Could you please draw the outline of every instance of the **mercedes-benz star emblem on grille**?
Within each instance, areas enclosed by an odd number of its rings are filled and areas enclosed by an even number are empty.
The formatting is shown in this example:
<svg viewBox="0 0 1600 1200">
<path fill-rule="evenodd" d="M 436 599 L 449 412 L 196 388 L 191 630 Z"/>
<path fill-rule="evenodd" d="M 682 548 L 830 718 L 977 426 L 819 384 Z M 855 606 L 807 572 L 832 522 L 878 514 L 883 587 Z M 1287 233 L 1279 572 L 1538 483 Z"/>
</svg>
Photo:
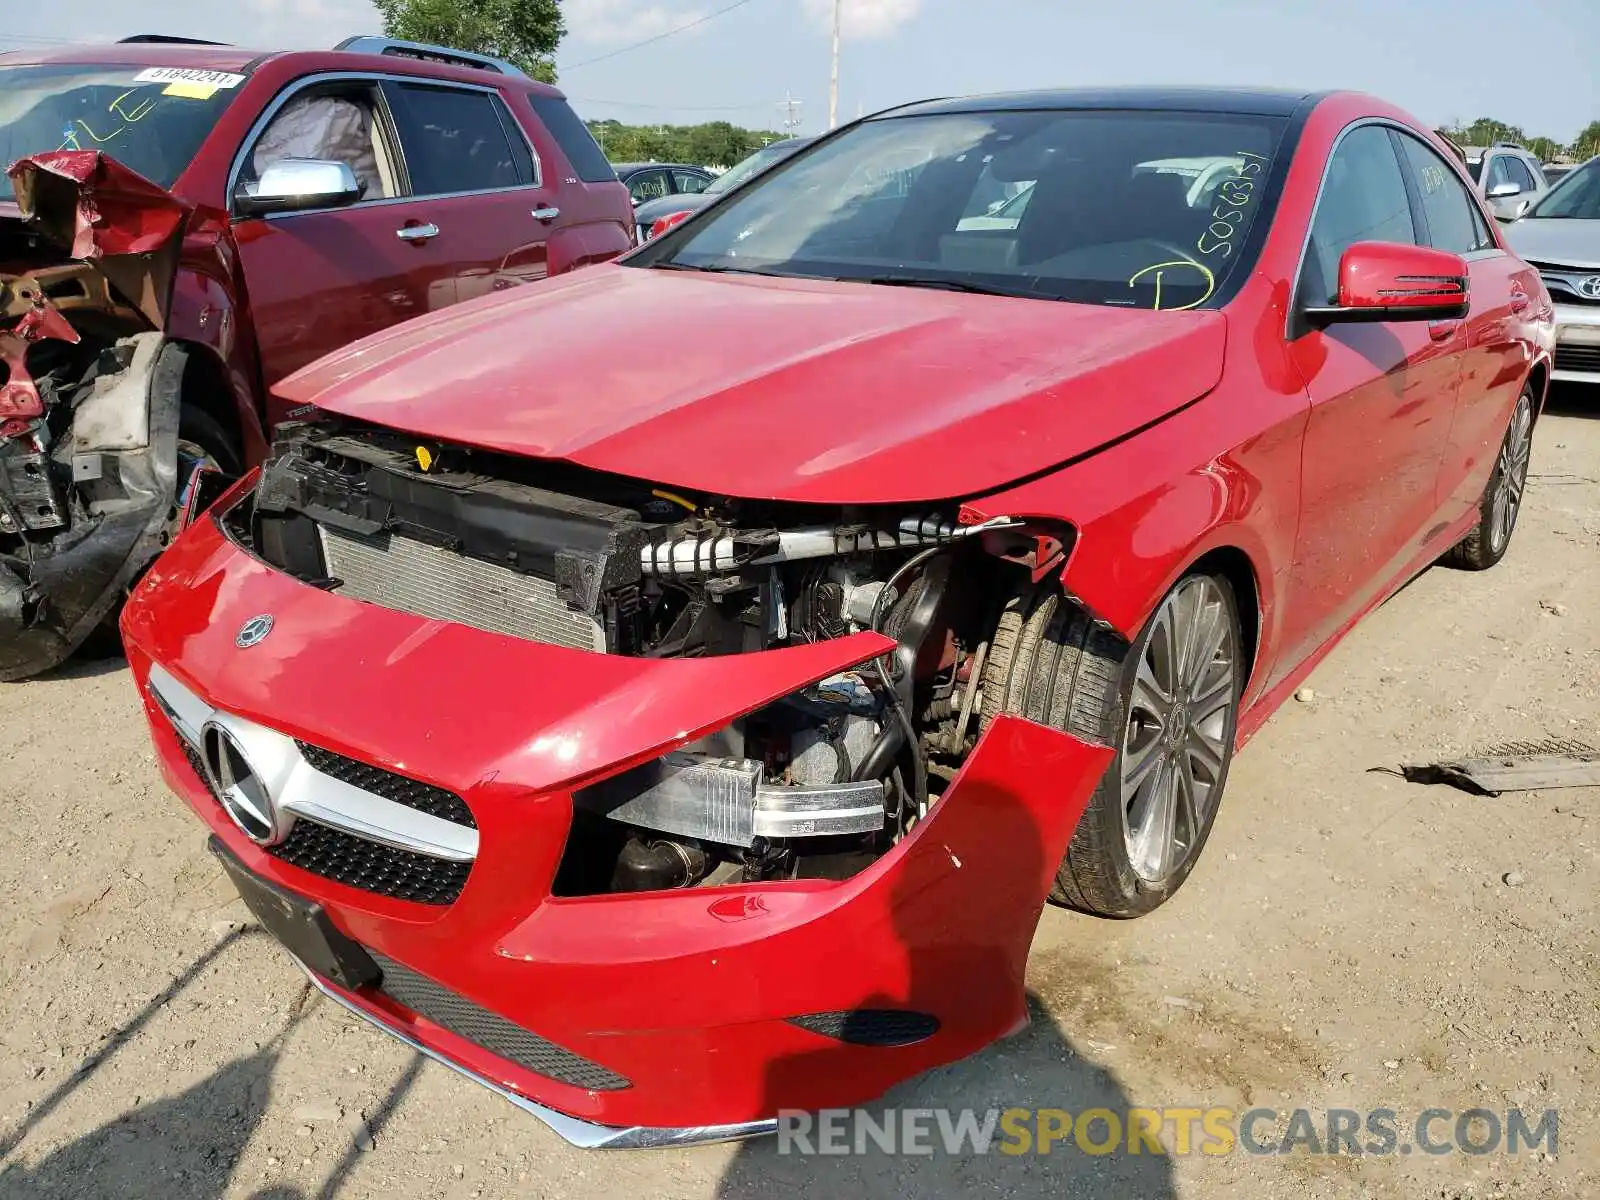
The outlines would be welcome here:
<svg viewBox="0 0 1600 1200">
<path fill-rule="evenodd" d="M 243 624 L 236 635 L 235 641 L 237 648 L 248 649 L 261 643 L 272 631 L 275 619 L 269 614 L 261 614 L 250 619 Z"/>
<path fill-rule="evenodd" d="M 264 782 L 252 765 L 238 739 L 217 721 L 205 724 L 202 741 L 202 757 L 211 784 L 220 802 L 234 823 L 253 841 L 264 846 L 276 845 L 287 837 L 294 822 L 293 813 L 279 810 Z"/>
<path fill-rule="evenodd" d="M 1600 275 L 1588 275 L 1577 282 L 1577 291 L 1586 298 L 1595 299 L 1600 299 Z"/>
</svg>

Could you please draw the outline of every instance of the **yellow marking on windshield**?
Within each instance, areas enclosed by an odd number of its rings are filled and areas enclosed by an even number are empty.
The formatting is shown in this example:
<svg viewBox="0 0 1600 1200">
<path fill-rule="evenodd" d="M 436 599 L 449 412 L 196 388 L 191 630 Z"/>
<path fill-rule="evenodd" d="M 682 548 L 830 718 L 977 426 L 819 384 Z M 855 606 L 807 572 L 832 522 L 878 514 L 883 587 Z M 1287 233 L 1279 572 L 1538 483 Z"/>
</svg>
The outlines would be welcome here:
<svg viewBox="0 0 1600 1200">
<path fill-rule="evenodd" d="M 1189 268 L 1199 272 L 1206 278 L 1206 289 L 1203 295 L 1188 304 L 1174 306 L 1170 311 L 1178 311 L 1196 307 L 1209 299 L 1216 289 L 1216 281 L 1213 272 L 1201 263 L 1188 259 L 1182 259 L 1153 264 L 1142 269 L 1129 278 L 1128 287 L 1133 288 L 1143 276 L 1154 272 L 1155 301 L 1153 306 L 1154 310 L 1162 310 L 1164 272 L 1172 268 Z"/>
</svg>

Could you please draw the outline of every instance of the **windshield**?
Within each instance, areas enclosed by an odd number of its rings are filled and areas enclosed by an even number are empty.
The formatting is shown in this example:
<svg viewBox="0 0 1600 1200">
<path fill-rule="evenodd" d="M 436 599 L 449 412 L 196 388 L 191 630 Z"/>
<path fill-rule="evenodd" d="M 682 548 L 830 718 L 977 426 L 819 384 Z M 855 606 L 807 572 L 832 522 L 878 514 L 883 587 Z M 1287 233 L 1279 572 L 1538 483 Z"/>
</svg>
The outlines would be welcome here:
<svg viewBox="0 0 1600 1200">
<path fill-rule="evenodd" d="M 245 76 L 217 71 L 113 65 L 56 64 L 40 66 L 0 67 L 0 164 L 8 165 L 20 157 L 52 150 L 101 150 L 159 186 L 169 189 L 186 167 Z M 0 199 L 14 199 L 11 180 L 0 173 Z"/>
<path fill-rule="evenodd" d="M 1265 116 L 1058 110 L 961 113 L 885 118 L 858 125 L 760 180 L 628 265 L 826 278 L 901 286 L 923 286 L 1144 308 L 1192 308 L 1218 297 L 1230 277 L 1246 275 L 1250 230 L 1266 220 L 1262 193 L 1285 123 Z"/>
<path fill-rule="evenodd" d="M 1600 159 L 1595 159 L 1563 176 L 1547 195 L 1527 215 L 1539 218 L 1600 219 Z"/>
<path fill-rule="evenodd" d="M 733 188 L 776 162 L 798 150 L 804 143 L 790 145 L 796 138 L 772 143 L 752 154 L 718 177 L 704 190 L 707 195 L 720 194 Z"/>
</svg>

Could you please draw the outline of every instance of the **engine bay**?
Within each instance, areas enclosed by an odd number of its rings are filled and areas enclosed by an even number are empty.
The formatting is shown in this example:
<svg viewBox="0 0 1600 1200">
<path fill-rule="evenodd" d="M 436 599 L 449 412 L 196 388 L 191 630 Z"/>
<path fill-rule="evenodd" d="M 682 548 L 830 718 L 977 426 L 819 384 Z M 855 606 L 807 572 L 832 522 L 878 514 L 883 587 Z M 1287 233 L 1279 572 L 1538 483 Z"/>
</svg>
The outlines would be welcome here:
<svg viewBox="0 0 1600 1200">
<path fill-rule="evenodd" d="M 556 461 L 536 460 L 419 439 L 345 418 L 283 424 L 254 493 L 217 517 L 228 536 L 262 560 L 312 586 L 382 606 L 583 651 L 664 660 L 758 653 L 875 632 L 893 641 L 895 650 L 732 719 L 727 726 L 650 762 L 576 791 L 572 834 L 554 887 L 557 894 L 580 895 L 805 877 L 846 878 L 876 859 L 925 818 L 1000 706 L 1009 661 L 992 650 L 1003 609 L 1022 606 L 1040 579 L 1063 563 L 1071 533 L 1007 518 L 963 525 L 958 510 L 823 506 L 693 495 Z"/>
</svg>

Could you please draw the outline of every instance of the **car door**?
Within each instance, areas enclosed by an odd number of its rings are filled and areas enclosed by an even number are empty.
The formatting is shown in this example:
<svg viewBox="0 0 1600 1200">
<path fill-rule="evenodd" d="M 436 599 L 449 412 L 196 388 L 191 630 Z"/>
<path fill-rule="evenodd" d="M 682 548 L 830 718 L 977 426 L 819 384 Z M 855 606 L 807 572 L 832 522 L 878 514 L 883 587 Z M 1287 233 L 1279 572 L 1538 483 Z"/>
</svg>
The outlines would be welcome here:
<svg viewBox="0 0 1600 1200">
<path fill-rule="evenodd" d="M 236 213 L 231 222 L 266 386 L 349 342 L 425 311 L 425 302 L 414 273 L 429 249 L 404 243 L 396 232 L 421 220 L 409 196 L 391 117 L 376 79 L 369 76 L 317 76 L 292 84 L 268 106 L 245 142 L 233 168 L 230 191 L 248 190 L 264 168 L 286 157 L 327 157 L 349 164 L 365 190 L 358 201 L 343 207 L 278 212 L 248 219 Z M 270 421 L 281 416 L 269 408 Z"/>
<path fill-rule="evenodd" d="M 435 311 L 455 303 L 546 277 L 549 235 L 580 214 L 562 213 L 555 181 L 542 178 L 539 160 L 518 123 L 494 88 L 427 80 L 389 79 L 384 84 L 385 97 L 393 115 L 412 193 L 411 210 L 397 236 L 418 256 L 413 268 L 426 311 Z"/>
<path fill-rule="evenodd" d="M 1529 366 L 1519 325 L 1528 318 L 1540 286 L 1535 271 L 1502 248 L 1482 210 L 1454 167 L 1416 136 L 1396 133 L 1416 197 L 1428 245 L 1461 255 L 1469 267 L 1471 305 L 1466 323 L 1458 398 L 1443 452 L 1439 484 L 1442 519 L 1454 519 L 1479 501 Z M 1509 159 L 1524 171 L 1520 160 Z"/>
<path fill-rule="evenodd" d="M 704 191 L 712 181 L 711 176 L 699 171 L 684 169 L 675 169 L 671 172 L 675 193 L 684 194 L 698 194 Z"/>
<path fill-rule="evenodd" d="M 1342 323 L 1320 328 L 1292 325 L 1290 351 L 1304 378 L 1310 402 L 1303 452 L 1301 513 L 1284 627 L 1285 666 L 1297 664 L 1351 620 L 1418 551 L 1435 510 L 1437 479 L 1453 413 L 1464 333 L 1462 321 Z M 1347 129 L 1336 145 L 1323 180 L 1297 286 L 1296 309 L 1334 303 L 1339 263 L 1344 250 L 1358 241 L 1419 243 L 1411 202 L 1389 125 L 1373 122 Z"/>
</svg>

